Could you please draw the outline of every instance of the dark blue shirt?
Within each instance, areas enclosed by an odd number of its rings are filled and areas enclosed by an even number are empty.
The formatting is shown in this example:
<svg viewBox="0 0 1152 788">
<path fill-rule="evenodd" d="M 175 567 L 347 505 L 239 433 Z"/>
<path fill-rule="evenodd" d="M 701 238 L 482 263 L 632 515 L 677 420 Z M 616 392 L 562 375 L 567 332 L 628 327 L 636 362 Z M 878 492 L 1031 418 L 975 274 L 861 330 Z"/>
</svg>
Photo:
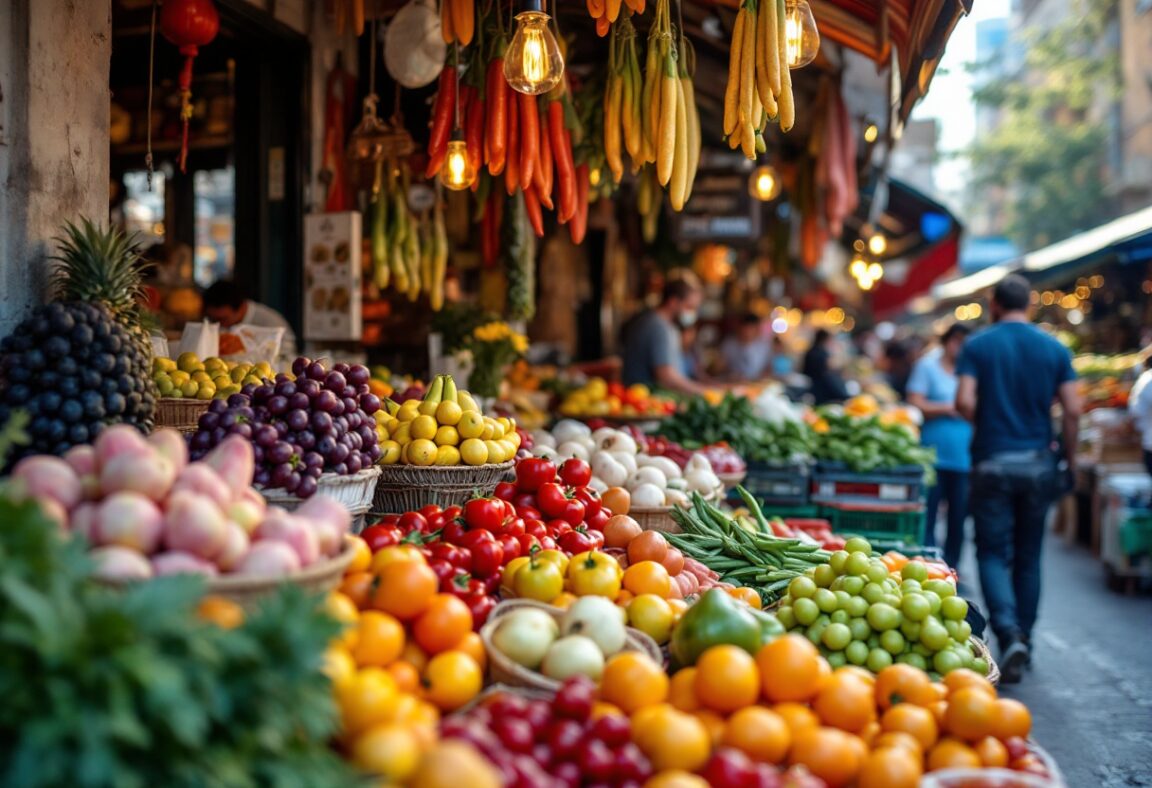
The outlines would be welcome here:
<svg viewBox="0 0 1152 788">
<path fill-rule="evenodd" d="M 965 343 L 957 364 L 957 377 L 969 376 L 976 380 L 977 398 L 972 456 L 976 463 L 998 452 L 1044 450 L 1050 446 L 1052 439 L 1051 407 L 1060 385 L 1075 378 L 1069 351 L 1056 340 L 1029 323 L 1010 321 L 996 324 L 974 335 Z"/>
</svg>

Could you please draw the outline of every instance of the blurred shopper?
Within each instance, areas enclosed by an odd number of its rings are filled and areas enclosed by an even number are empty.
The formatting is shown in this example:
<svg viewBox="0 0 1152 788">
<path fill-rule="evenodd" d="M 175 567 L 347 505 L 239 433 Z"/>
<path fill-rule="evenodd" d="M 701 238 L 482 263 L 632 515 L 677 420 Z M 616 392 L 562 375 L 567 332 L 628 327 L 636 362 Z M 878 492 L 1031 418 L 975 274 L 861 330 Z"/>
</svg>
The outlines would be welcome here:
<svg viewBox="0 0 1152 788">
<path fill-rule="evenodd" d="M 227 280 L 221 280 L 212 285 L 203 294 L 204 314 L 206 318 L 219 323 L 225 330 L 237 325 L 248 325 L 267 328 L 284 328 L 284 333 L 281 341 L 280 355 L 291 359 L 296 357 L 296 338 L 290 324 L 284 316 L 270 307 L 249 299 L 244 289 L 237 283 Z"/>
<path fill-rule="evenodd" d="M 825 329 L 818 329 L 814 335 L 811 346 L 804 357 L 802 372 L 810 381 L 810 392 L 816 405 L 840 401 L 847 399 L 848 393 L 842 376 L 833 364 L 832 356 L 834 337 Z"/>
<path fill-rule="evenodd" d="M 758 381 L 769 374 L 772 355 L 772 344 L 766 335 L 763 319 L 754 313 L 748 312 L 741 316 L 736 333 L 724 340 L 721 346 L 721 357 L 725 373 L 730 380 L 739 381 Z"/>
<path fill-rule="evenodd" d="M 885 345 L 884 352 L 885 379 L 888 384 L 902 401 L 907 399 L 907 389 L 912 370 L 915 357 L 911 350 L 909 343 L 902 340 L 891 340 Z"/>
<path fill-rule="evenodd" d="M 915 364 L 908 381 L 906 401 L 923 412 L 925 420 L 921 436 L 922 444 L 936 449 L 936 485 L 931 488 L 928 494 L 925 545 L 936 545 L 935 530 L 941 502 L 947 505 L 947 528 L 944 543 L 944 560 L 952 567 L 958 566 L 964 539 L 964 527 L 968 512 L 969 472 L 971 468 L 970 446 L 972 438 L 972 427 L 957 411 L 955 406 L 957 389 L 956 362 L 970 330 L 966 325 L 955 323 L 942 335 L 939 348 L 928 353 Z"/>
<path fill-rule="evenodd" d="M 995 324 L 968 339 L 958 359 L 957 411 L 974 423 L 973 464 L 970 504 L 974 520 L 980 580 L 993 629 L 999 641 L 1002 681 L 1017 682 L 1030 661 L 1031 636 L 1037 615 L 1041 583 L 1042 544 L 1047 514 L 1059 491 L 1057 464 L 1053 438 L 1051 410 L 1054 398 L 1061 404 L 1063 441 L 1069 470 L 1073 473 L 1081 405 L 1070 355 L 1065 347 L 1029 322 L 1030 286 L 1025 278 L 1012 274 L 996 285 L 989 308 Z"/>
<path fill-rule="evenodd" d="M 771 367 L 772 373 L 775 377 L 782 378 L 792 374 L 794 366 L 794 362 L 785 343 L 780 335 L 774 335 L 772 342 L 772 350 Z"/>
<path fill-rule="evenodd" d="M 693 326 L 697 319 L 697 311 L 702 301 L 702 291 L 694 277 L 686 276 L 668 281 L 664 287 L 660 305 L 639 315 L 628 327 L 625 334 L 622 372 L 625 385 L 642 384 L 691 395 L 704 393 L 706 388 L 685 376 L 681 332 L 681 326 Z"/>
<path fill-rule="evenodd" d="M 1144 462 L 1149 474 L 1152 474 L 1152 384 L 1152 352 L 1144 359 L 1144 370 L 1132 387 L 1128 402 L 1128 408 L 1135 427 L 1140 432 Z"/>
</svg>

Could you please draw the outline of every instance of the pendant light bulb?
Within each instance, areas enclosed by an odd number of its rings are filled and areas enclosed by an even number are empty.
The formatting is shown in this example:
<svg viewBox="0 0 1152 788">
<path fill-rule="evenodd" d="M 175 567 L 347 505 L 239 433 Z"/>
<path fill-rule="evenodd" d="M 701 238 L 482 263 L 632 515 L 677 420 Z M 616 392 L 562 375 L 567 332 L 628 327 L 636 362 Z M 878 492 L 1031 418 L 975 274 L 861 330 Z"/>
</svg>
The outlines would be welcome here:
<svg viewBox="0 0 1152 788">
<path fill-rule="evenodd" d="M 762 165 L 754 170 L 749 179 L 749 193 L 758 200 L 765 202 L 775 199 L 781 193 L 781 184 L 779 176 L 775 168 L 770 165 Z"/>
<path fill-rule="evenodd" d="M 875 233 L 868 239 L 868 248 L 872 255 L 879 257 L 883 255 L 887 249 L 887 240 L 883 234 L 879 233 Z"/>
<path fill-rule="evenodd" d="M 439 174 L 439 180 L 447 189 L 459 191 L 469 188 L 474 179 L 476 174 L 469 158 L 466 142 L 458 137 L 449 141 L 445 158 Z"/>
<path fill-rule="evenodd" d="M 784 30 L 787 62 L 790 69 L 800 68 L 814 61 L 819 49 L 820 39 L 815 18 L 807 0 L 787 0 L 785 8 L 785 25 Z"/>
<path fill-rule="evenodd" d="M 528 4 L 528 9 L 515 16 L 517 25 L 513 38 L 505 54 L 504 63 L 504 76 L 511 87 L 522 94 L 535 95 L 546 93 L 558 84 L 563 75 L 564 61 L 557 41 L 548 25 L 550 16 L 540 10 L 539 0 Z"/>
</svg>

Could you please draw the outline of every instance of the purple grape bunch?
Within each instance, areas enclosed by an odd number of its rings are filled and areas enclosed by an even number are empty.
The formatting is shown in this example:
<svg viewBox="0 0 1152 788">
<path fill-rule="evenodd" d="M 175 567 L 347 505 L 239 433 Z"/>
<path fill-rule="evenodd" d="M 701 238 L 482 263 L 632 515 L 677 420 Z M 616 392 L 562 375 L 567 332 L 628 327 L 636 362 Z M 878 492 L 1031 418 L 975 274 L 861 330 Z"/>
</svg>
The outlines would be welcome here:
<svg viewBox="0 0 1152 788">
<path fill-rule="evenodd" d="M 249 383 L 226 400 L 216 399 L 200 417 L 197 430 L 190 438 L 191 459 L 200 459 L 229 435 L 240 435 L 252 441 L 255 458 L 255 485 L 269 488 L 280 488 L 297 497 L 308 498 L 316 492 L 319 477 L 324 473 L 347 475 L 372 467 L 381 457 L 373 414 L 381 408 L 381 400 L 369 390 L 370 371 L 362 365 L 334 364 L 329 370 L 320 362 L 299 356 L 291 366 L 295 381 L 283 373 L 258 385 Z"/>
</svg>

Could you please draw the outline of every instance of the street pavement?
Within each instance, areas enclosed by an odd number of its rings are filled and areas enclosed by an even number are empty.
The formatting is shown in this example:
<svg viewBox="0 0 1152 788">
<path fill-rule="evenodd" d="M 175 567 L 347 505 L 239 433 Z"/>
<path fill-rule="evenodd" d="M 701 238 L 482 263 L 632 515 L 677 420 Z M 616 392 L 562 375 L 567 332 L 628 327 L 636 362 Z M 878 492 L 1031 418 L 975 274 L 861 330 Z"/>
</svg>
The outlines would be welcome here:
<svg viewBox="0 0 1152 788">
<path fill-rule="evenodd" d="M 1033 712 L 1033 737 L 1056 759 L 1070 788 L 1128 788 L 1132 786 L 1152 786 L 1152 595 L 1125 596 L 1106 589 L 1103 565 L 1084 548 L 1065 544 L 1060 538 L 1048 533 L 1045 544 L 1041 609 L 1034 639 L 1033 669 L 1017 685 L 1003 685 L 1002 694 L 1024 701 Z M 960 565 L 966 577 L 976 581 L 974 554 L 970 547 Z"/>
</svg>

